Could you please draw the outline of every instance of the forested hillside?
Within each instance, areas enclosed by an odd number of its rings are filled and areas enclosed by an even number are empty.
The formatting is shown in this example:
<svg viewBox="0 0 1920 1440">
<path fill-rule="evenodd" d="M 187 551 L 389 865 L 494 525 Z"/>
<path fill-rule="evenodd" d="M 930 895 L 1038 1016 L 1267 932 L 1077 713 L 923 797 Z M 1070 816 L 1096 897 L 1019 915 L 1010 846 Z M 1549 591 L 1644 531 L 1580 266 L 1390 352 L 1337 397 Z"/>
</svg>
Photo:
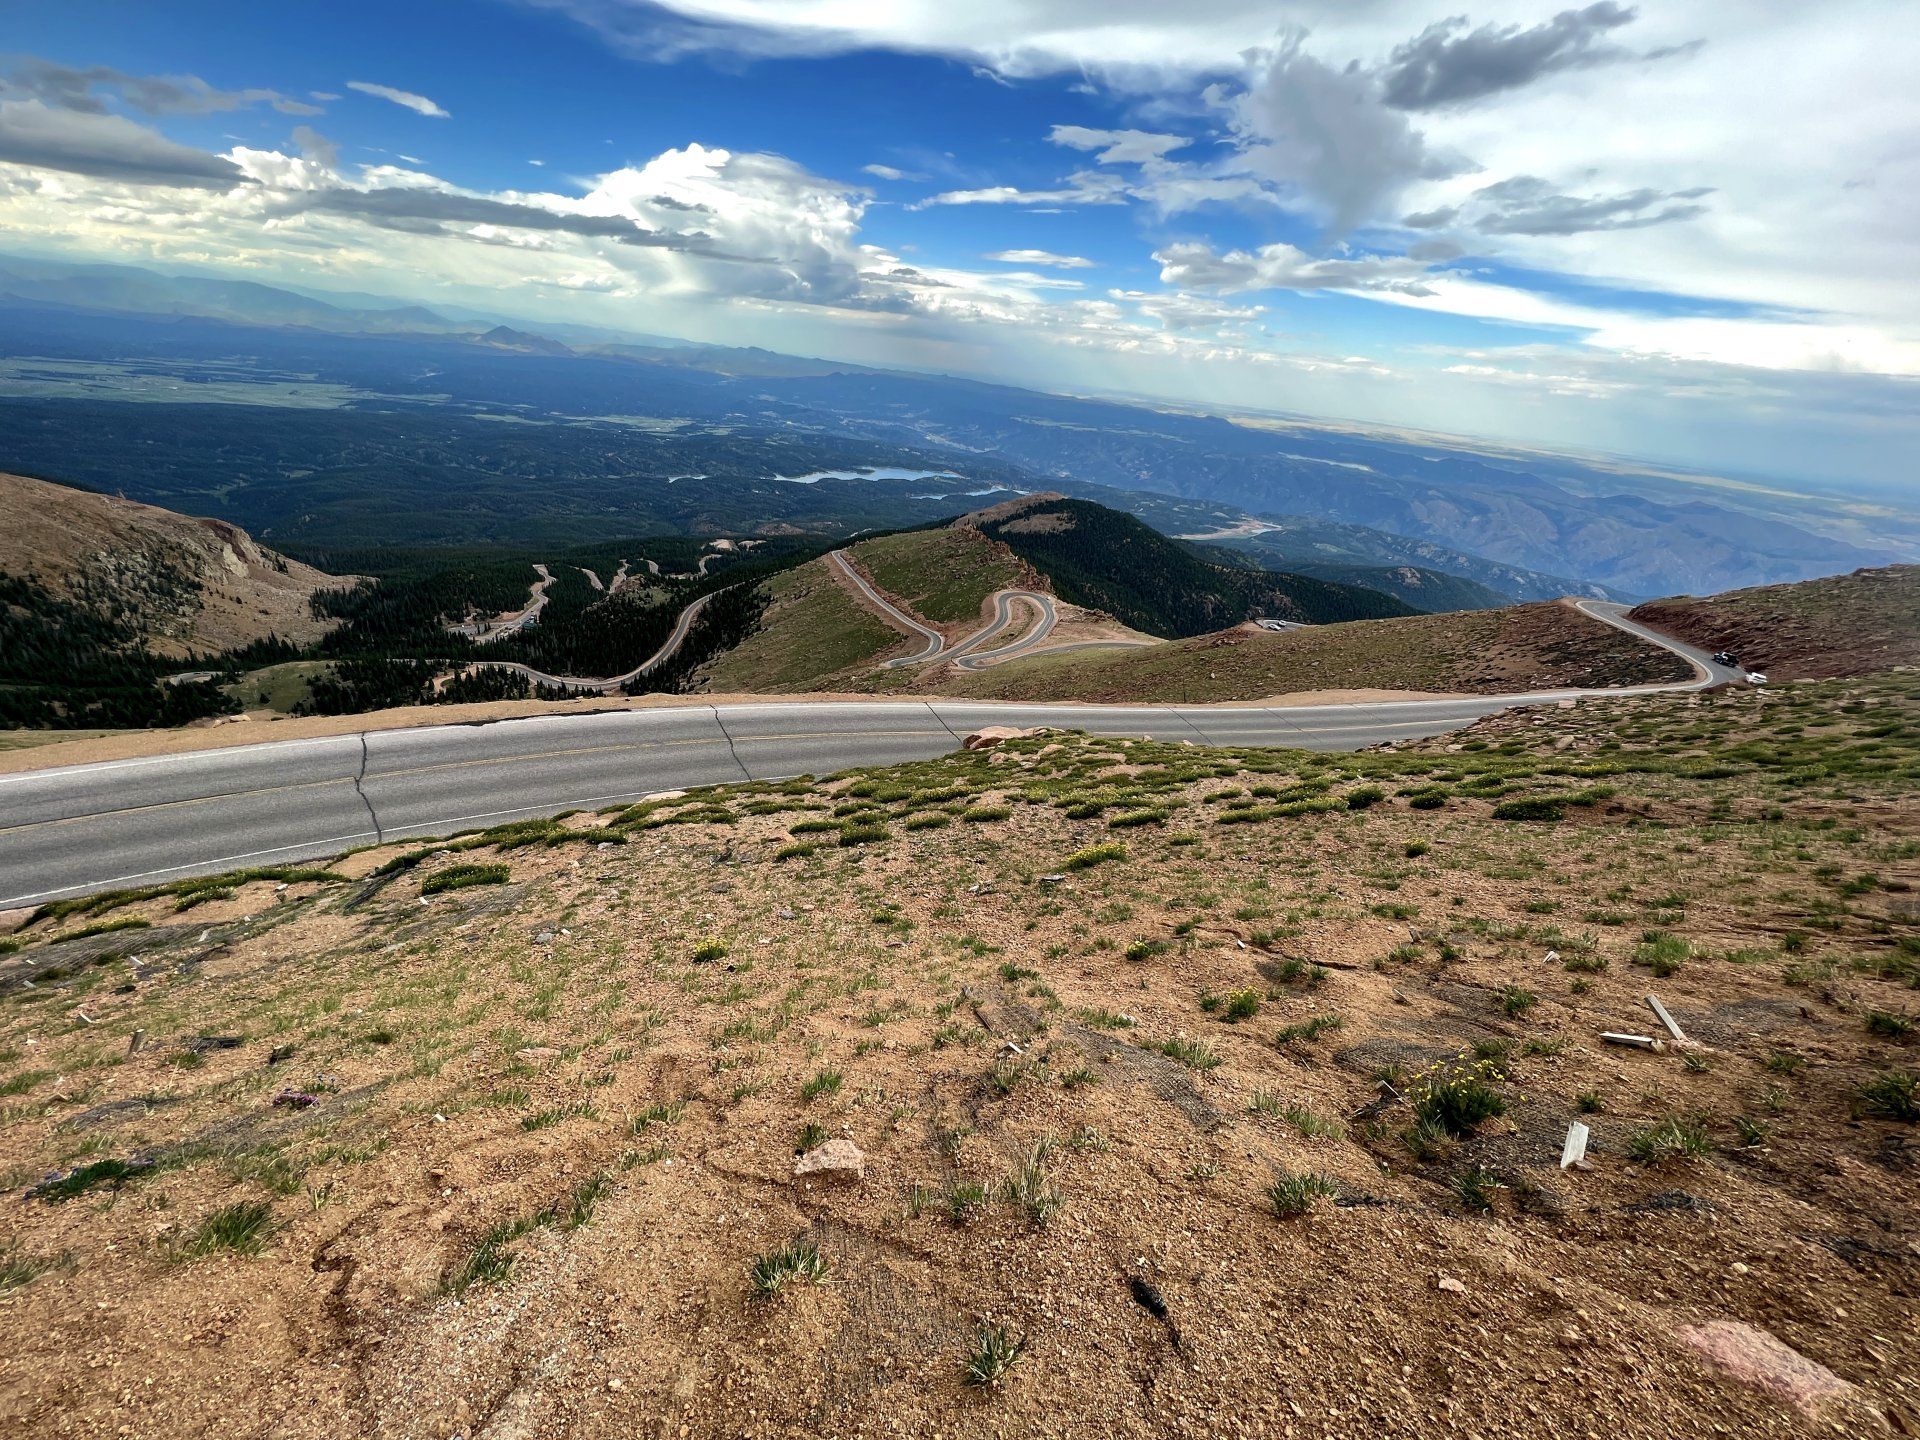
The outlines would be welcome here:
<svg viewBox="0 0 1920 1440">
<path fill-rule="evenodd" d="M 55 595 L 34 581 L 0 572 L 0 728 L 115 728 L 178 724 L 237 708 L 214 683 L 163 684 L 162 674 L 179 669 L 179 661 L 162 661 L 129 641 L 125 627 L 111 614 Z"/>
<path fill-rule="evenodd" d="M 1124 624 L 1149 633 L 1176 638 L 1203 634 L 1260 617 L 1314 623 L 1407 616 L 1414 608 L 1380 592 L 1314 578 L 1210 564 L 1133 517 L 1087 501 L 1049 494 L 1028 497 L 976 513 L 964 521 L 1011 548 L 1017 555 L 1050 577 L 1057 595 L 1071 603 L 1106 612 Z"/>
</svg>

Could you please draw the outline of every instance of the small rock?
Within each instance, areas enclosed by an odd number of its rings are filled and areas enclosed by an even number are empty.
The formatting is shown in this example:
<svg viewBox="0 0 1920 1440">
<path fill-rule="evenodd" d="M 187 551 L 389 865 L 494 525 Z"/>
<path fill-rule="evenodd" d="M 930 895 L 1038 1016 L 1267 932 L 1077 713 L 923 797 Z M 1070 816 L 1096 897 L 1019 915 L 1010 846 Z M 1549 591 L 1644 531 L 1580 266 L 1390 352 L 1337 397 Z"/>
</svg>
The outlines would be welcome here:
<svg viewBox="0 0 1920 1440">
<path fill-rule="evenodd" d="M 844 1137 L 834 1137 L 799 1157 L 794 1168 L 795 1177 L 817 1176 L 831 1180 L 864 1178 L 865 1155 L 853 1141 Z"/>
<path fill-rule="evenodd" d="M 1009 740 L 1027 738 L 1044 733 L 1044 727 L 1026 728 L 1006 726 L 987 726 L 968 735 L 963 743 L 967 751 L 981 751 L 991 749 Z"/>
<path fill-rule="evenodd" d="M 1850 1398 L 1855 1388 L 1821 1365 L 1794 1350 L 1768 1332 L 1736 1321 L 1713 1321 L 1701 1326 L 1683 1326 L 1676 1332 L 1681 1340 L 1704 1360 L 1743 1383 L 1776 1397 L 1811 1417 L 1830 1403 Z"/>
<path fill-rule="evenodd" d="M 1464 1295 L 1466 1291 L 1465 1284 L 1454 1277 L 1442 1275 L 1438 1278 L 1437 1288 L 1444 1292 Z"/>
<path fill-rule="evenodd" d="M 546 1046 L 527 1046 L 516 1051 L 516 1059 L 523 1063 L 531 1064 L 538 1063 L 557 1058 L 560 1052 L 557 1048 Z"/>
</svg>

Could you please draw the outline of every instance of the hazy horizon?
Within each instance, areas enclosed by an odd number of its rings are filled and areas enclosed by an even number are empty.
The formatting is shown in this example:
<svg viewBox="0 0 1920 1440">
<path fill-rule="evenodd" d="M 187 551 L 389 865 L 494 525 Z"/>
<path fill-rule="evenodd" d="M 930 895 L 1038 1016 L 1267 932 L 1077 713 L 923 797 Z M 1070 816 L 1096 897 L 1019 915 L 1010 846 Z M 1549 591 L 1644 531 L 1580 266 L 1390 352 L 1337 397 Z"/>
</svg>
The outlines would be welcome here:
<svg viewBox="0 0 1920 1440">
<path fill-rule="evenodd" d="M 0 216 L 13 244 L 66 258 L 179 269 L 725 345 L 1041 388 L 1332 419 L 1911 499 L 1920 308 L 1913 291 L 1916 39 L 1891 4 L 1860 0 L 1806 14 L 1715 4 L 1478 5 L 1467 12 L 1406 0 L 1363 7 L 1218 0 L 1175 15 L 1150 6 L 1002 0 L 960 14 L 916 5 L 765 6 L 742 0 L 433 0 L 395 10 L 349 0 L 319 16 L 189 2 L 14 13 L 0 73 Z"/>
</svg>

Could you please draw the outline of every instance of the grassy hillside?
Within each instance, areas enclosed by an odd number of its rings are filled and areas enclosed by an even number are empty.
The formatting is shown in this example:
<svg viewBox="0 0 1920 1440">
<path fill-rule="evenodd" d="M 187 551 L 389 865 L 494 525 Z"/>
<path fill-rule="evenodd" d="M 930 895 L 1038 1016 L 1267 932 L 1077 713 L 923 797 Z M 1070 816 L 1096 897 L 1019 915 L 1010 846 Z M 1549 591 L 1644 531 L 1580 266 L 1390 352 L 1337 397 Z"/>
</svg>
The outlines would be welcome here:
<svg viewBox="0 0 1920 1440">
<path fill-rule="evenodd" d="M 1089 502 L 1039 494 L 994 507 L 964 521 L 1011 548 L 1016 555 L 1050 577 L 1056 594 L 1072 603 L 1106 612 L 1134 629 L 1165 636 L 1195 636 L 1260 616 L 1316 623 L 1411 614 L 1412 608 L 1386 595 L 1327 581 L 1206 563 L 1188 549 L 1128 515 Z"/>
<path fill-rule="evenodd" d="M 1382 567 L 1308 564 L 1298 567 L 1298 574 L 1377 591 L 1394 597 L 1418 612 L 1429 613 L 1498 608 L 1514 603 L 1506 595 L 1486 585 L 1459 576 L 1415 566 Z"/>
<path fill-rule="evenodd" d="M 1912 1416 L 1920 1334 L 1911 1323 L 1916 1141 L 1920 707 L 1911 686 L 1882 681 L 1607 702 L 1510 718 L 1392 753 L 1247 752 L 1054 736 L 868 775 L 745 786 L 346 858 L 321 871 L 261 872 L 54 907 L 0 944 L 0 1166 L 16 1196 L 0 1213 L 8 1411 L 19 1434 L 529 1435 L 550 1415 L 581 1440 L 645 1434 L 1105 1434 L 1354 1433 L 1391 1414 L 1404 1434 L 1545 1435 L 1877 1435 L 1874 1411 Z M 1764 1328 L 1838 1377 L 1816 1420 L 1730 1375 L 1689 1341 L 1687 1327 L 1734 1321 Z M 1602 1030 L 1658 1033 L 1650 990 L 1702 1048 L 1651 1053 L 1604 1046 Z M 859 1173 L 796 1178 L 796 1156 L 836 1139 L 863 1153 Z M 1590 1170 L 1558 1168 L 1572 1121 L 1591 1126 Z"/>
<path fill-rule="evenodd" d="M 1633 617 L 1706 649 L 1732 651 L 1748 668 L 1764 671 L 1773 680 L 1857 675 L 1901 665 L 1920 665 L 1920 566 L 1907 565 L 1864 570 L 1819 580 L 1735 591 L 1702 599 L 1679 597 L 1649 602 L 1632 611 Z"/>
<path fill-rule="evenodd" d="M 970 528 L 949 526 L 864 540 L 851 547 L 851 554 L 877 587 L 934 626 L 969 625 L 982 617 L 986 600 L 997 590 L 1009 588 L 1044 588 L 1044 582 L 1006 548 Z"/>
<path fill-rule="evenodd" d="M 768 601 L 756 631 L 700 669 L 696 688 L 718 693 L 778 693 L 833 688 L 833 681 L 844 673 L 869 670 L 875 658 L 901 645 L 901 636 L 837 582 L 823 559 L 812 561 L 767 581 L 762 589 Z"/>
<path fill-rule="evenodd" d="M 985 671 L 957 676 L 942 686 L 947 693 L 995 699 L 1175 702 L 1248 700 L 1299 691 L 1357 688 L 1494 694 L 1544 688 L 1613 686 L 1685 680 L 1693 673 L 1680 659 L 1563 605 L 1552 603 L 1441 615 L 1319 626 L 1279 634 L 1243 628 L 1143 649 L 1074 651 L 1015 660 Z"/>
</svg>

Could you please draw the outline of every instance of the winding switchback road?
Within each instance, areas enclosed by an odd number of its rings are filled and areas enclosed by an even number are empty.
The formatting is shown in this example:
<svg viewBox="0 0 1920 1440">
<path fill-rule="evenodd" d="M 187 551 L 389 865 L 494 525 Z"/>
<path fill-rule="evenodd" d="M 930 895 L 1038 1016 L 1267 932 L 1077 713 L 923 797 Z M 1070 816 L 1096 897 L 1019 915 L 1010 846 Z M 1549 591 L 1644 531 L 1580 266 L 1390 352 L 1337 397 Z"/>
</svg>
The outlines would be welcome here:
<svg viewBox="0 0 1920 1440">
<path fill-rule="evenodd" d="M 828 553 L 829 561 L 888 622 L 913 637 L 923 638 L 926 643 L 922 650 L 912 655 L 882 661 L 882 668 L 895 668 L 929 662 L 939 657 L 946 648 L 946 639 L 943 635 L 886 599 L 849 560 L 844 550 L 835 550 Z"/>
<path fill-rule="evenodd" d="M 847 580 L 851 581 L 865 600 L 891 624 L 913 638 L 922 638 L 927 642 L 920 652 L 880 661 L 880 668 L 889 669 L 951 661 L 963 670 L 979 670 L 1004 661 L 1044 650 L 1050 653 L 1088 648 L 1121 648 L 1154 642 L 1125 640 L 1085 641 L 1050 647 L 1044 643 L 1059 622 L 1054 597 L 1043 592 L 1021 589 L 1001 589 L 991 596 L 995 606 L 994 618 L 970 635 L 950 645 L 943 634 L 883 596 L 849 561 L 845 551 L 832 551 L 828 558 Z M 1014 607 L 1017 602 L 1031 608 L 1037 619 L 1032 629 L 1013 641 L 986 651 L 978 648 L 1007 631 L 1014 622 Z"/>
<path fill-rule="evenodd" d="M 317 858 L 368 843 L 429 835 L 630 800 L 662 790 L 748 779 L 769 779 L 929 758 L 954 750 L 969 732 L 989 724 L 1075 728 L 1097 733 L 1219 745 L 1268 745 L 1337 751 L 1443 733 L 1505 708 L 1630 691 L 1561 690 L 1528 694 L 1299 707 L 1019 704 L 886 700 L 843 702 L 771 701 L 544 716 L 479 725 L 456 724 L 277 742 L 0 776 L 0 908 L 253 865 Z M 1738 676 L 1700 653 L 1623 618 L 1624 606 L 1583 600 L 1582 611 L 1684 656 L 1696 668 L 1695 680 L 1641 690 L 1689 690 Z"/>
<path fill-rule="evenodd" d="M 490 668 L 521 674 L 538 683 L 564 687 L 586 693 L 611 693 L 635 678 L 649 674 L 677 654 L 701 611 L 713 596 L 723 592 L 717 590 L 698 597 L 682 609 L 668 638 L 654 654 L 633 669 L 613 677 L 580 677 L 553 675 L 518 662 L 484 660 L 473 662 L 469 668 Z"/>
</svg>

